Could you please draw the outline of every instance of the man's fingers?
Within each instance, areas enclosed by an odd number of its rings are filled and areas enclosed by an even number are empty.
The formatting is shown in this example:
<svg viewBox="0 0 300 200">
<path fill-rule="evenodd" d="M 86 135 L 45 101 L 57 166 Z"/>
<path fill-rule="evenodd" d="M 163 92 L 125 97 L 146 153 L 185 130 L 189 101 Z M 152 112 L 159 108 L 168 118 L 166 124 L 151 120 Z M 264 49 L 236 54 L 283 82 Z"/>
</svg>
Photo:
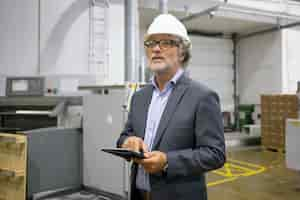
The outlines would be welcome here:
<svg viewBox="0 0 300 200">
<path fill-rule="evenodd" d="M 126 140 L 122 146 L 124 148 L 126 148 L 134 151 L 138 151 L 143 150 L 143 151 L 147 150 L 147 146 L 146 146 L 141 138 L 135 136 L 131 136 L 133 137 L 130 137 Z"/>
<path fill-rule="evenodd" d="M 138 146 L 140 146 L 139 141 L 137 138 L 133 138 L 130 142 L 130 149 L 134 151 L 139 151 L 140 147 Z"/>
<path fill-rule="evenodd" d="M 144 153 L 148 152 L 148 148 L 146 144 L 143 142 L 142 143 L 142 149 Z"/>
<path fill-rule="evenodd" d="M 149 155 L 147 151 L 145 154 L 144 152 L 144 156 L 145 158 L 143 159 L 147 159 L 151 157 Z"/>
<path fill-rule="evenodd" d="M 154 156 L 158 155 L 154 152 L 147 152 L 144 154 L 146 158 L 156 157 Z"/>
<path fill-rule="evenodd" d="M 134 142 L 134 151 L 139 152 L 141 148 L 140 147 L 140 141 L 136 140 Z"/>
<path fill-rule="evenodd" d="M 145 159 L 134 158 L 133 160 L 137 163 L 143 165 L 149 165 L 154 163 L 155 161 L 151 158 L 143 158 Z"/>
<path fill-rule="evenodd" d="M 156 163 L 156 159 L 154 158 L 146 158 L 141 160 L 141 164 L 145 166 L 150 165 L 148 166 L 153 165 Z"/>
<path fill-rule="evenodd" d="M 129 141 L 128 142 L 127 140 L 123 143 L 122 148 L 128 148 L 129 146 Z"/>
</svg>

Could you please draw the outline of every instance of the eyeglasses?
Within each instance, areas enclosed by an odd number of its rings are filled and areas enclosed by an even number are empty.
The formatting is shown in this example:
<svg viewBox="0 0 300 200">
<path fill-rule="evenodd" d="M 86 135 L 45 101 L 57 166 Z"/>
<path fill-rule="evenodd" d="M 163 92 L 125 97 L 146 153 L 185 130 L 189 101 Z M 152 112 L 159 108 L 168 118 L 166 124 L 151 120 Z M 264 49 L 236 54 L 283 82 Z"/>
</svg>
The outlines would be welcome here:
<svg viewBox="0 0 300 200">
<path fill-rule="evenodd" d="M 154 48 L 157 44 L 162 49 L 166 49 L 177 46 L 178 48 L 181 42 L 180 41 L 164 39 L 162 40 L 148 40 L 144 42 L 144 46 L 147 48 Z"/>
</svg>

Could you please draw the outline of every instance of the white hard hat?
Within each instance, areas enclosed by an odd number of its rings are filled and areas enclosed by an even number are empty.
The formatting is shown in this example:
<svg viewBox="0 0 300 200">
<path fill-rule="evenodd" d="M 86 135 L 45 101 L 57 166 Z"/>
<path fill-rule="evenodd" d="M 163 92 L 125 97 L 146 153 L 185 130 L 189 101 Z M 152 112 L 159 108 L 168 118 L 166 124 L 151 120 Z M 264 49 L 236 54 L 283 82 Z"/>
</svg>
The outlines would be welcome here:
<svg viewBox="0 0 300 200">
<path fill-rule="evenodd" d="M 174 35 L 179 37 L 183 40 L 189 45 L 191 44 L 190 39 L 188 36 L 187 31 L 184 25 L 174 16 L 170 14 L 160 14 L 162 15 L 158 15 L 153 21 L 149 27 L 144 39 L 147 40 L 151 35 L 156 34 L 169 34 Z"/>
</svg>

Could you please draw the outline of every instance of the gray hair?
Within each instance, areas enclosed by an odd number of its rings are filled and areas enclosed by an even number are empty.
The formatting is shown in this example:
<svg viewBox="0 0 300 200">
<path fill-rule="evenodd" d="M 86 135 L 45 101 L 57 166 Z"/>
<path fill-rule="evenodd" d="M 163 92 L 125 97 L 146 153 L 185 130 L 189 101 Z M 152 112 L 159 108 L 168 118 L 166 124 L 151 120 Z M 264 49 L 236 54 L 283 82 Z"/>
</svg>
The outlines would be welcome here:
<svg viewBox="0 0 300 200">
<path fill-rule="evenodd" d="M 182 40 L 182 44 L 181 47 L 184 58 L 182 62 L 182 66 L 183 68 L 187 68 L 188 65 L 191 58 L 191 46 L 189 42 L 184 40 Z"/>
</svg>

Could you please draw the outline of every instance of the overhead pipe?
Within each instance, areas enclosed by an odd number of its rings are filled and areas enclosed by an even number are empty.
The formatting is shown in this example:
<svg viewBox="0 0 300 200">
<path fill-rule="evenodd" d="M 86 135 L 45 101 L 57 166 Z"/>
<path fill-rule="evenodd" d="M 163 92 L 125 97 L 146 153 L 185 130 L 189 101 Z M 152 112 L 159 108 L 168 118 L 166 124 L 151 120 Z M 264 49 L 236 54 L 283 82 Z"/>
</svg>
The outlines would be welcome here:
<svg viewBox="0 0 300 200">
<path fill-rule="evenodd" d="M 125 81 L 129 81 L 136 82 L 138 81 L 138 72 L 139 64 L 138 66 L 139 54 L 139 33 L 138 16 L 139 18 L 138 11 L 138 1 L 126 0 L 125 1 Z"/>
<path fill-rule="evenodd" d="M 197 13 L 188 15 L 188 16 L 181 18 L 180 21 L 184 23 L 184 22 L 189 21 L 193 19 L 195 19 L 202 16 L 206 15 L 212 12 L 217 10 L 220 6 L 221 5 L 217 5 L 212 7 Z"/>
<path fill-rule="evenodd" d="M 233 35 L 232 33 L 233 51 L 233 88 L 234 86 L 233 90 L 234 108 L 234 116 L 235 126 L 236 130 L 240 130 L 239 115 L 239 107 L 240 101 L 238 91 L 238 76 L 237 57 L 238 59 L 237 51 L 238 53 L 237 48 L 238 42 L 237 37 L 237 33 L 234 33 Z"/>
<path fill-rule="evenodd" d="M 219 9 L 220 7 L 221 6 L 229 2 L 227 1 L 229 0 L 223 0 L 223 2 L 222 2 L 217 5 L 211 7 L 199 12 L 192 14 L 190 14 L 180 19 L 180 21 L 184 23 L 184 22 L 189 21 L 202 16 L 205 15 L 209 14 L 209 15 L 213 12 Z"/>
<path fill-rule="evenodd" d="M 189 29 L 188 32 L 189 36 L 190 35 L 200 36 L 209 37 L 224 38 L 224 36 L 225 38 L 224 33 L 220 32 L 211 32 L 200 30 Z"/>
<path fill-rule="evenodd" d="M 160 0 L 159 3 L 159 7 L 160 13 L 165 14 L 169 13 L 168 12 L 168 0 Z"/>
<path fill-rule="evenodd" d="M 38 62 L 37 71 L 37 75 L 41 75 L 41 0 L 38 0 L 38 24 L 37 22 L 38 28 L 38 34 L 37 32 L 38 38 Z"/>
</svg>

